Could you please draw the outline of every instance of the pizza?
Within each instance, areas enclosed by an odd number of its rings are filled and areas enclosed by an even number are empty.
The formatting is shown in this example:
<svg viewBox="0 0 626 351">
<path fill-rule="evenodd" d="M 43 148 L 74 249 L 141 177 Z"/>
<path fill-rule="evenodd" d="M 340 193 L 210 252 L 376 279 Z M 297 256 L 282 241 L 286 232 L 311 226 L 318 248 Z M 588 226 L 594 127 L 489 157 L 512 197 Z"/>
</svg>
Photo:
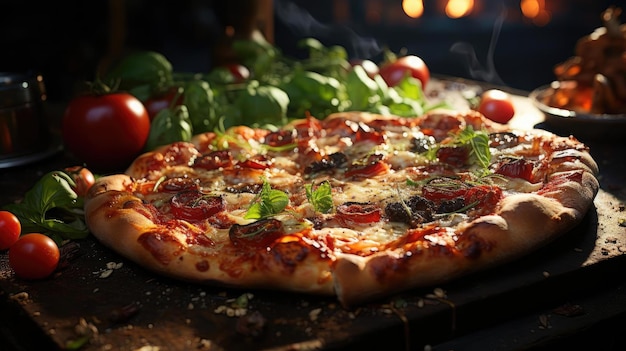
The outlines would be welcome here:
<svg viewBox="0 0 626 351">
<path fill-rule="evenodd" d="M 598 168 L 585 145 L 573 137 L 562 137 L 540 129 L 517 130 L 489 121 L 476 111 L 435 110 L 419 117 L 411 118 L 356 112 L 336 113 L 319 120 L 311 115 L 274 129 L 239 126 L 194 136 L 191 141 L 165 145 L 139 156 L 124 173 L 101 176 L 85 197 L 86 222 L 93 235 L 106 246 L 152 272 L 184 281 L 245 289 L 272 289 L 298 293 L 334 296 L 346 309 L 417 288 L 431 286 L 517 259 L 560 237 L 581 221 L 592 204 L 599 187 L 597 179 Z"/>
</svg>

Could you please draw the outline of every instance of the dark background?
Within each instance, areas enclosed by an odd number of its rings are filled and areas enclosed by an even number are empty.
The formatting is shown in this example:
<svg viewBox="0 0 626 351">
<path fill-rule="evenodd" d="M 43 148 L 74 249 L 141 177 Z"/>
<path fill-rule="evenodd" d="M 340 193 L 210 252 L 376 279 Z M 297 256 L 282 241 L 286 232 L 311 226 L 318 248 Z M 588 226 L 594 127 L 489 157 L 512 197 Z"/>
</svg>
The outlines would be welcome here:
<svg viewBox="0 0 626 351">
<path fill-rule="evenodd" d="M 326 44 L 344 45 L 352 57 L 380 59 L 383 47 L 398 53 L 402 50 L 422 57 L 433 73 L 478 79 L 529 91 L 553 80 L 552 70 L 555 65 L 573 55 L 575 42 L 601 25 L 600 14 L 611 4 L 623 6 L 615 1 L 589 0 L 546 0 L 553 17 L 547 25 L 538 26 L 523 18 L 519 9 L 519 1 L 475 0 L 477 11 L 464 18 L 450 19 L 443 14 L 436 0 L 424 0 L 426 11 L 421 18 L 399 20 L 382 15 L 372 24 L 363 0 L 342 0 L 349 8 L 349 17 L 336 21 L 332 0 L 275 0 L 274 27 L 274 42 L 285 54 L 296 57 L 302 54 L 295 44 L 302 37 L 316 37 Z M 43 2 L 10 0 L 0 4 L 0 72 L 34 70 L 43 74 L 50 99 L 67 100 L 75 92 L 77 84 L 93 78 L 97 65 L 110 50 L 110 5 L 115 1 L 126 10 L 124 49 L 138 48 L 159 51 L 169 59 L 177 71 L 205 72 L 213 67 L 214 49 L 220 39 L 225 18 L 245 17 L 246 1 L 180 0 L 176 1 L 114 0 Z M 475 62 L 470 70 L 470 56 L 452 51 L 453 44 L 461 44 L 475 51 Z M 503 19 L 490 62 L 488 55 L 496 23 Z M 384 5 L 381 11 L 388 12 L 400 6 L 402 0 L 380 0 Z M 284 14 L 286 7 L 292 12 Z"/>
</svg>

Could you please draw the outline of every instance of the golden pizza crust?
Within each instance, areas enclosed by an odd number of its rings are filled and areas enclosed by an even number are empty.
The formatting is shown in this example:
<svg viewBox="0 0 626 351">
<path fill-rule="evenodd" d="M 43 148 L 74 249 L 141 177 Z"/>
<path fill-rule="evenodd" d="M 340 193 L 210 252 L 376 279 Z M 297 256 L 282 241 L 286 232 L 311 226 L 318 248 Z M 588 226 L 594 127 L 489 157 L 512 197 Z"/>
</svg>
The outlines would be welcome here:
<svg viewBox="0 0 626 351">
<path fill-rule="evenodd" d="M 238 259 L 228 245 L 217 246 L 211 251 L 195 251 L 187 244 L 184 236 L 174 236 L 177 240 L 161 240 L 157 234 L 162 228 L 138 212 L 128 207 L 127 203 L 141 200 L 127 191 L 133 180 L 129 176 L 117 174 L 100 178 L 91 189 L 85 199 L 86 222 L 94 236 L 102 243 L 128 259 L 145 268 L 163 275 L 186 281 L 243 288 L 267 288 L 316 294 L 333 295 L 332 277 L 330 271 L 331 262 L 311 247 L 306 247 L 308 253 L 299 264 L 287 264 L 283 261 L 292 259 L 293 249 L 288 243 L 280 243 L 274 246 L 272 250 L 258 250 L 248 259 Z M 148 251 L 144 245 L 149 245 L 152 249 Z M 298 249 L 303 250 L 301 244 Z"/>
<path fill-rule="evenodd" d="M 591 205 L 600 186 L 593 172 L 595 163 L 591 158 L 584 157 L 584 167 L 565 167 L 568 171 L 552 174 L 551 178 L 556 178 L 568 172 L 576 172 L 581 174 L 582 182 L 568 181 L 561 183 L 550 192 L 542 195 L 521 193 L 504 197 L 495 215 L 482 216 L 467 224 L 459 230 L 459 240 L 456 244 L 459 253 L 446 252 L 442 253 L 440 249 L 426 250 L 420 254 L 408 254 L 403 251 L 387 251 L 366 257 L 351 255 L 339 255 L 334 270 L 335 291 L 340 302 L 345 306 L 352 306 L 413 288 L 431 286 L 452 280 L 452 279 L 512 261 L 550 243 L 570 230 L 581 221 Z"/>
</svg>

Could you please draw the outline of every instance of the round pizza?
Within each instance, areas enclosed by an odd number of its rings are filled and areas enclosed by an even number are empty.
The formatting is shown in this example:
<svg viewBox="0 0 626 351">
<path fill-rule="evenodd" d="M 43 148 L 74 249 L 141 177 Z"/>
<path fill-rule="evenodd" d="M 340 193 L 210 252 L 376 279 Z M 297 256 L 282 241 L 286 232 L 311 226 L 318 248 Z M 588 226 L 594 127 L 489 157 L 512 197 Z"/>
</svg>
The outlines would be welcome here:
<svg viewBox="0 0 626 351">
<path fill-rule="evenodd" d="M 101 176 L 85 198 L 86 221 L 95 238 L 119 254 L 156 273 L 186 281 L 248 289 L 270 289 L 335 296 L 346 308 L 415 288 L 430 286 L 516 259 L 556 239 L 582 220 L 598 191 L 597 166 L 585 145 L 572 137 L 562 137 L 543 130 L 516 130 L 491 122 L 475 111 L 436 110 L 420 117 L 406 118 L 357 112 L 333 114 L 321 120 L 311 116 L 272 130 L 240 126 L 194 136 L 190 142 L 175 142 L 139 156 L 124 173 Z"/>
</svg>

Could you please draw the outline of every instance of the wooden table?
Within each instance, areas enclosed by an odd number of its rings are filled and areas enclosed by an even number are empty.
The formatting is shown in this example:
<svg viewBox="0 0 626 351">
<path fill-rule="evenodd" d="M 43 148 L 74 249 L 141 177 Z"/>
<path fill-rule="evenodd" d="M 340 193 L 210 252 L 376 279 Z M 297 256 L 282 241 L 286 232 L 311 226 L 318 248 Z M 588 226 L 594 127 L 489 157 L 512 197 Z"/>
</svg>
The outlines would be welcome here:
<svg viewBox="0 0 626 351">
<path fill-rule="evenodd" d="M 423 349 L 428 344 L 433 350 L 466 349 L 510 350 L 532 347 L 550 349 L 556 345 L 591 345 L 598 349 L 625 342 L 626 320 L 626 228 L 620 225 L 626 217 L 625 207 L 626 201 L 626 146 L 622 141 L 585 139 L 599 165 L 601 188 L 589 213 L 575 229 L 552 244 L 516 262 L 439 286 L 436 295 L 434 289 L 418 289 L 349 311 L 341 308 L 335 299 L 279 292 L 226 289 L 182 283 L 157 276 L 127 261 L 90 238 L 80 241 L 80 255 L 67 267 L 48 280 L 26 281 L 16 279 L 8 266 L 6 253 L 0 253 L 0 334 L 3 350 L 61 349 L 90 335 L 82 350 L 137 350 L 151 345 L 161 350 L 250 350 L 261 349 L 284 350 L 383 348 L 394 350 Z M 17 200 L 46 172 L 77 164 L 68 155 L 58 150 L 39 162 L 0 170 L 0 205 Z M 248 297 L 248 315 L 259 314 L 266 320 L 264 328 L 258 336 L 250 330 L 241 330 L 242 318 L 225 314 L 222 310 L 244 295 Z M 523 128 L 537 126 L 545 128 L 542 115 L 520 92 L 515 101 L 517 114 L 511 124 Z M 138 312 L 122 319 L 116 313 L 129 306 L 138 308 Z"/>
</svg>

